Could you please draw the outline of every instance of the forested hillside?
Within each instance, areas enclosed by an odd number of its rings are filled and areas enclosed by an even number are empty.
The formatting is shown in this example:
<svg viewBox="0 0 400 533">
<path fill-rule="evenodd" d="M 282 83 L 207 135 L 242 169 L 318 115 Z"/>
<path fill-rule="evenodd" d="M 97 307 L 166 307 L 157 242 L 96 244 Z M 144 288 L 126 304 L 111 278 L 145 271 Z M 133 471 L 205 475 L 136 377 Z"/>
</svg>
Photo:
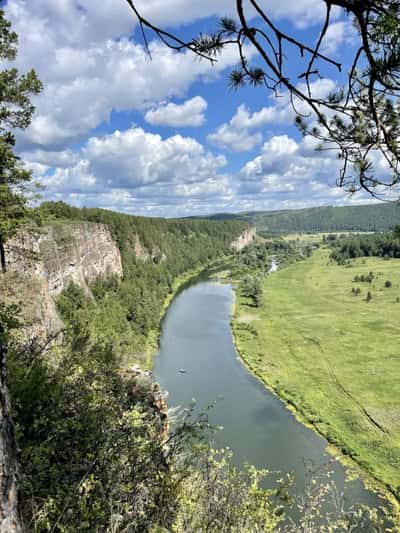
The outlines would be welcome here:
<svg viewBox="0 0 400 533">
<path fill-rule="evenodd" d="M 400 240 L 399 227 L 395 227 L 395 231 L 389 233 L 371 234 L 359 234 L 348 236 L 341 236 L 340 238 L 328 239 L 332 249 L 331 258 L 340 264 L 345 264 L 351 260 L 360 257 L 380 257 L 387 260 L 391 258 L 400 258 Z"/>
<path fill-rule="evenodd" d="M 59 309 L 65 321 L 72 326 L 76 324 L 86 324 L 90 334 L 96 341 L 112 342 L 120 356 L 129 356 L 143 354 L 150 331 L 157 329 L 165 298 L 171 292 L 175 280 L 181 275 L 191 270 L 205 266 L 211 261 L 231 251 L 231 243 L 249 226 L 245 221 L 171 220 L 137 217 L 100 209 L 74 208 L 62 202 L 46 202 L 37 209 L 36 214 L 43 224 L 53 223 L 66 224 L 72 221 L 87 221 L 107 224 L 121 251 L 124 275 L 122 282 L 116 279 L 106 280 L 99 279 L 91 286 L 94 300 L 89 297 L 78 287 L 71 285 L 61 296 L 58 303 Z"/>
<path fill-rule="evenodd" d="M 144 372 L 137 375 L 128 369 L 135 362 L 149 366 L 150 339 L 155 339 L 165 299 L 188 272 L 205 267 L 208 263 L 233 252 L 231 244 L 248 226 L 246 222 L 182 221 L 140 218 L 98 209 L 78 209 L 59 203 L 46 203 L 30 212 L 33 233 L 50 228 L 58 229 L 56 243 L 61 249 L 72 245 L 67 233 L 83 221 L 98 222 L 108 226 L 120 249 L 123 263 L 123 278 L 116 275 L 96 279 L 84 287 L 72 283 L 58 296 L 57 305 L 65 327 L 58 343 L 51 343 L 52 336 L 47 339 L 20 337 L 23 299 L 15 305 L 0 305 L 0 342 L 7 341 L 9 362 L 9 385 L 17 440 L 22 515 L 29 531 L 143 531 L 171 529 L 186 491 L 191 491 L 196 475 L 196 494 L 201 495 L 201 482 L 192 465 L 207 458 L 198 448 L 206 421 L 185 420 L 182 426 L 168 436 L 168 451 L 164 451 L 163 444 L 167 429 L 166 408 L 158 388 Z M 252 497 L 246 506 L 259 506 L 257 498 Z M 270 521 L 275 519 L 268 512 L 263 519 Z M 28 282 L 35 291 L 35 284 L 31 278 Z M 91 225 L 81 224 L 82 232 Z M 88 231 L 87 239 L 94 234 Z"/>
<path fill-rule="evenodd" d="M 362 231 L 388 231 L 400 222 L 400 207 L 396 204 L 379 203 L 372 205 L 348 206 L 325 206 L 294 210 L 286 210 L 259 212 L 247 212 L 235 214 L 219 214 L 211 215 L 207 218 L 211 220 L 244 220 L 256 225 L 258 230 L 276 234 L 281 234 L 297 232 L 311 232 Z"/>
</svg>

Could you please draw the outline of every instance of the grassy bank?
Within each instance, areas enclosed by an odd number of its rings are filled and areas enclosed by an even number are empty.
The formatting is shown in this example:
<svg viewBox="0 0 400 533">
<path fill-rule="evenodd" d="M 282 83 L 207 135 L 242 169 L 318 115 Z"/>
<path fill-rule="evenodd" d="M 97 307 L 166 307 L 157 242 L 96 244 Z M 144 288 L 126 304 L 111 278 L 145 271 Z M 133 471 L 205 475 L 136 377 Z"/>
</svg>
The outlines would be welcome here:
<svg viewBox="0 0 400 533">
<path fill-rule="evenodd" d="M 258 309 L 248 306 L 248 301 L 238 296 L 234 328 L 238 349 L 251 369 L 289 403 L 295 406 L 302 416 L 346 454 L 399 495 L 400 485 L 400 384 L 398 379 L 400 368 L 398 349 L 400 338 L 398 319 L 400 308 L 400 261 L 369 258 L 355 261 L 350 268 L 329 263 L 329 250 L 319 250 L 308 260 L 294 264 L 267 278 L 264 283 L 264 304 Z M 371 283 L 353 281 L 355 276 L 367 276 L 371 271 L 375 275 Z M 391 281 L 392 287 L 384 287 L 387 280 Z M 360 287 L 361 293 L 356 295 L 353 290 Z M 368 291 L 373 298 L 366 302 Z"/>
</svg>

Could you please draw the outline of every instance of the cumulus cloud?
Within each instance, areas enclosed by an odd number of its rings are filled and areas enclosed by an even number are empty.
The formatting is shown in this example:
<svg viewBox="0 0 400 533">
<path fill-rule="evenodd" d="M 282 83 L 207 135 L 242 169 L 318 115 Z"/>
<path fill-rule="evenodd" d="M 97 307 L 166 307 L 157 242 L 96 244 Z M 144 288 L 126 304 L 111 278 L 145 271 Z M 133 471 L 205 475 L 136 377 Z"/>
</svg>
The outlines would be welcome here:
<svg viewBox="0 0 400 533">
<path fill-rule="evenodd" d="M 244 104 L 240 105 L 235 114 L 229 122 L 221 125 L 212 133 L 208 135 L 208 141 L 222 148 L 237 152 L 242 152 L 251 150 L 256 146 L 261 143 L 263 138 L 261 133 L 252 131 L 252 130 L 259 129 L 269 123 L 282 124 L 289 124 L 293 119 L 293 110 L 288 106 L 286 101 L 282 103 L 278 101 L 275 106 L 267 107 L 253 113 L 252 114 Z"/>
<path fill-rule="evenodd" d="M 109 0 L 100 3 L 87 0 L 79 5 L 71 0 L 56 2 L 40 0 L 33 5 L 23 0 L 7 3 L 7 13 L 20 37 L 19 56 L 16 64 L 22 71 L 34 67 L 44 83 L 44 92 L 34 99 L 37 110 L 31 126 L 20 140 L 24 146 L 34 145 L 52 148 L 61 148 L 84 137 L 100 124 L 110 119 L 112 111 L 146 110 L 151 105 L 172 97 L 183 97 L 192 83 L 200 79 L 215 80 L 224 69 L 235 64 L 237 60 L 236 52 L 233 47 L 227 48 L 213 68 L 208 61 L 196 61 L 190 52 L 178 53 L 155 41 L 150 43 L 152 62 L 141 43 L 134 42 L 128 36 L 133 18 L 127 13 L 124 1 L 120 2 L 113 12 L 114 1 Z M 103 33 L 98 29 L 104 27 Z M 199 105 L 199 100 L 193 103 Z"/>
<path fill-rule="evenodd" d="M 136 3 L 143 15 L 159 24 L 166 24 L 174 26 L 215 15 L 220 16 L 232 15 L 235 11 L 232 0 L 203 0 L 200 2 L 195 2 L 188 0 L 170 0 L 167 2 L 164 0 L 137 0 Z M 291 21 L 299 27 L 304 28 L 320 22 L 324 17 L 326 11 L 323 4 L 320 0 L 298 0 L 295 2 L 292 0 L 269 0 L 267 10 L 269 15 L 277 19 L 283 19 Z M 246 6 L 246 15 L 253 17 L 255 13 L 250 6 Z M 338 10 L 334 6 L 332 18 L 335 18 L 338 14 Z"/>
<path fill-rule="evenodd" d="M 110 118 L 112 111 L 143 110 L 150 105 L 171 97 L 182 97 L 192 83 L 202 77 L 215 77 L 227 67 L 237 63 L 237 53 L 234 47 L 226 49 L 213 69 L 207 61 L 197 62 L 190 53 L 177 54 L 159 43 L 149 43 L 154 61 L 150 61 L 142 45 L 131 41 L 129 37 L 137 23 L 126 2 L 82 0 L 78 3 L 73 0 L 36 0 L 35 5 L 25 0 L 15 0 L 7 4 L 6 9 L 15 29 L 20 36 L 20 50 L 18 65 L 23 71 L 34 66 L 45 85 L 45 90 L 35 101 L 37 113 L 32 124 L 23 137 L 23 143 L 47 147 L 62 147 L 83 137 L 100 124 Z M 227 0 L 218 3 L 209 0 L 199 3 L 186 0 L 173 0 L 169 2 L 158 0 L 145 0 L 137 2 L 144 14 L 158 23 L 177 25 L 213 15 L 221 15 L 231 11 L 231 2 Z M 299 22 L 301 16 L 310 23 L 317 19 L 319 0 L 301 0 L 295 2 L 273 0 L 268 7 L 273 16 Z M 258 144 L 259 136 L 242 133 L 241 138 L 246 146 Z M 195 118 L 196 124 L 201 122 L 200 111 Z M 231 141 L 236 150 L 240 143 Z M 227 137 L 226 131 L 221 131 L 221 137 Z M 245 55 L 252 57 L 248 50 Z"/>
<path fill-rule="evenodd" d="M 176 135 L 163 140 L 160 135 L 146 133 L 142 128 L 132 128 L 124 132 L 117 131 L 110 135 L 90 139 L 82 152 L 83 157 L 90 162 L 90 168 L 97 178 L 111 186 L 121 185 L 128 188 L 152 183 L 167 182 L 181 183 L 186 182 L 199 182 L 216 175 L 219 169 L 226 165 L 226 159 L 222 156 L 216 156 L 206 151 L 200 143 L 191 137 L 184 137 Z"/>
<path fill-rule="evenodd" d="M 235 61 L 233 51 L 228 50 L 214 69 L 206 62 L 195 61 L 189 53 L 178 54 L 158 43 L 154 43 L 150 46 L 154 59 L 150 61 L 143 47 L 122 38 L 119 42 L 109 42 L 104 47 L 87 49 L 89 58 L 77 77 L 74 70 L 69 79 L 47 81 L 44 92 L 35 99 L 37 112 L 30 127 L 24 135 L 24 141 L 43 146 L 62 146 L 69 142 L 81 138 L 96 126 L 110 118 L 112 110 L 120 111 L 136 109 L 143 110 L 152 102 L 162 100 L 169 96 L 183 96 L 193 81 L 203 76 L 215 76 L 228 65 Z M 182 110 L 182 121 L 188 113 L 190 107 L 204 108 L 204 102 L 197 99 Z M 177 121 L 179 113 L 175 113 Z M 64 54 L 62 58 L 68 57 Z"/>
<path fill-rule="evenodd" d="M 242 152 L 252 150 L 254 147 L 262 142 L 262 135 L 259 133 L 251 133 L 246 129 L 236 129 L 230 124 L 223 124 L 213 133 L 208 135 L 207 140 L 223 149 L 227 149 L 236 152 Z"/>
<path fill-rule="evenodd" d="M 145 120 L 152 125 L 160 125 L 174 127 L 194 127 L 201 126 L 206 121 L 204 113 L 206 110 L 208 105 L 206 100 L 200 96 L 196 96 L 179 105 L 174 103 L 162 104 L 155 108 L 150 109 L 145 115 Z"/>
<path fill-rule="evenodd" d="M 221 125 L 212 133 L 207 136 L 208 141 L 222 148 L 237 152 L 243 152 L 251 150 L 263 141 L 262 133 L 256 131 L 269 124 L 287 125 L 293 122 L 296 114 L 293 106 L 293 102 L 297 111 L 306 116 L 310 114 L 310 109 L 307 103 L 296 99 L 292 102 L 287 93 L 282 93 L 276 98 L 274 104 L 251 113 L 247 107 L 243 104 L 238 107 L 236 113 L 229 122 Z M 329 79 L 320 79 L 310 84 L 311 94 L 316 98 L 323 98 L 329 94 L 335 87 L 335 83 Z M 299 88 L 302 90 L 307 90 L 305 86 L 300 83 Z"/>
<path fill-rule="evenodd" d="M 304 184 L 309 183 L 309 198 L 337 201 L 328 184 L 328 175 L 335 181 L 335 163 L 311 151 L 311 141 L 298 142 L 290 138 L 271 137 L 263 146 L 259 155 L 247 163 L 240 172 L 228 171 L 225 157 L 209 151 L 195 138 L 178 135 L 165 138 L 135 126 L 103 136 L 92 131 L 113 119 L 113 112 L 138 111 L 152 124 L 179 128 L 204 124 L 207 102 L 200 96 L 186 100 L 188 90 L 195 81 L 216 81 L 224 70 L 237 64 L 237 52 L 234 47 L 226 49 L 213 69 L 207 61 L 196 61 L 189 52 L 177 53 L 158 42 L 151 41 L 152 62 L 141 43 L 134 40 L 137 23 L 125 0 L 34 0 L 13 0 L 4 6 L 20 38 L 17 66 L 23 71 L 34 67 L 45 84 L 44 92 L 34 99 L 37 111 L 31 126 L 18 140 L 23 159 L 47 188 L 45 198 L 66 200 L 77 205 L 97 205 L 108 208 L 153 215 L 181 215 L 225 210 L 258 209 L 294 204 L 304 198 Z M 241 105 L 231 120 L 209 135 L 209 141 L 220 147 L 238 152 L 253 149 L 262 143 L 266 124 L 291 124 L 294 115 L 286 95 L 276 102 L 255 112 Z M 194 2 L 187 0 L 137 0 L 144 15 L 162 25 L 175 28 L 212 16 L 232 15 L 232 0 Z M 269 14 L 277 20 L 284 19 L 301 28 L 312 26 L 324 19 L 323 4 L 320 0 L 271 0 L 268 4 Z M 326 39 L 331 50 L 346 42 L 348 29 L 335 16 Z M 329 80 L 321 80 L 312 85 L 315 90 L 325 94 L 335 85 Z M 255 51 L 250 49 L 244 52 L 250 60 Z"/>
<path fill-rule="evenodd" d="M 352 46 L 355 41 L 356 30 L 350 21 L 337 21 L 330 24 L 323 40 L 321 52 L 329 56 L 335 54 L 339 48 L 344 45 Z"/>
<path fill-rule="evenodd" d="M 333 200 L 339 198 L 343 199 L 344 193 L 337 189 L 335 180 L 339 167 L 339 162 L 332 156 L 321 157 L 319 153 L 310 151 L 310 144 L 308 139 L 299 142 L 286 135 L 272 136 L 263 146 L 260 155 L 246 163 L 240 171 L 240 190 L 243 195 L 259 195 L 266 197 L 273 196 L 277 193 L 287 195 L 289 199 L 294 197 L 312 200 L 316 206 L 319 202 L 326 203 L 327 199 Z"/>
<path fill-rule="evenodd" d="M 35 152 L 36 163 L 29 163 L 46 187 L 45 198 L 62 199 L 76 205 L 96 206 L 147 215 L 170 216 L 182 216 L 195 213 L 298 207 L 312 205 L 343 203 L 346 199 L 344 192 L 334 187 L 338 163 L 333 156 L 328 158 L 312 151 L 310 143 L 306 140 L 299 142 L 286 135 L 274 136 L 265 142 L 258 156 L 247 162 L 237 175 L 225 173 L 226 158 L 208 151 L 195 139 L 178 135 L 165 138 L 138 128 L 131 128 L 125 131 L 117 131 L 112 134 L 90 138 L 73 159 L 69 151 L 52 154 L 40 151 Z"/>
<path fill-rule="evenodd" d="M 46 195 L 55 198 L 61 196 L 75 203 L 78 198 L 84 203 L 92 198 L 116 198 L 126 203 L 128 199 L 137 201 L 145 199 L 150 202 L 161 198 L 166 204 L 189 198 L 202 198 L 216 196 L 229 196 L 231 192 L 229 178 L 220 172 L 227 163 L 223 156 L 210 153 L 195 139 L 176 135 L 164 139 L 159 135 L 146 132 L 140 128 L 131 128 L 125 131 L 117 131 L 108 135 L 90 138 L 73 159 L 69 151 L 52 154 L 40 151 L 30 153 L 38 165 L 43 165 L 41 181 L 47 188 Z M 28 161 L 28 165 L 34 165 L 33 161 Z M 53 167 L 47 166 L 50 161 Z"/>
</svg>

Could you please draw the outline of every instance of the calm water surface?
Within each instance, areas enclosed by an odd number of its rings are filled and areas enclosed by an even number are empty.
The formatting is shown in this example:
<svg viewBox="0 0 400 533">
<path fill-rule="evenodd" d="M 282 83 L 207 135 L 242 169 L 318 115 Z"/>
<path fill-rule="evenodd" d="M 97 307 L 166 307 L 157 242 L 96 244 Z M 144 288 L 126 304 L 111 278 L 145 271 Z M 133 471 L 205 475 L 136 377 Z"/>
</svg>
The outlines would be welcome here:
<svg viewBox="0 0 400 533">
<path fill-rule="evenodd" d="M 327 442 L 311 430 L 299 423 L 283 403 L 250 374 L 238 358 L 233 342 L 230 321 L 234 294 L 231 286 L 207 281 L 200 281 L 182 291 L 172 303 L 163 322 L 160 350 L 155 362 L 155 377 L 169 394 L 168 399 L 169 406 L 188 406 L 194 397 L 199 408 L 204 408 L 216 401 L 210 417 L 212 423 L 223 426 L 223 430 L 216 434 L 216 445 L 229 446 L 234 453 L 235 461 L 238 465 L 248 462 L 260 468 L 294 473 L 298 490 L 304 487 L 310 463 L 315 469 L 333 459 L 326 451 Z M 338 490 L 344 492 L 347 503 L 363 503 L 376 506 L 380 503 L 376 494 L 366 490 L 360 481 L 346 482 L 345 471 L 341 464 L 336 462 L 331 467 Z"/>
</svg>

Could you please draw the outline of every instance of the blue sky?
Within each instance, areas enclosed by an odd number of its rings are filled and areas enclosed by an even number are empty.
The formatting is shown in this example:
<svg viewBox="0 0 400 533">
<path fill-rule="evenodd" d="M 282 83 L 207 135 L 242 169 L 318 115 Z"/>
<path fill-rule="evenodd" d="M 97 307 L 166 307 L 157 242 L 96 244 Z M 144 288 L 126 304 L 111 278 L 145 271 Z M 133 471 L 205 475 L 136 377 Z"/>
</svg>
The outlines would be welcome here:
<svg viewBox="0 0 400 533">
<path fill-rule="evenodd" d="M 196 59 L 187 52 L 176 54 L 149 35 L 153 59 L 147 56 L 133 15 L 124 0 L 14 0 L 6 5 L 6 11 L 20 37 L 20 48 L 17 64 L 21 71 L 34 67 L 44 84 L 44 92 L 35 99 L 36 115 L 30 128 L 18 136 L 17 150 L 45 188 L 43 199 L 61 200 L 80 206 L 96 206 L 137 214 L 159 216 L 181 216 L 226 211 L 263 210 L 366 202 L 368 198 L 361 196 L 350 197 L 335 186 L 340 166 L 332 153 L 316 153 L 312 139 L 303 139 L 293 125 L 294 117 L 285 93 L 278 99 L 265 89 L 244 88 L 234 92 L 228 88 L 228 74 L 238 61 L 236 49 L 227 49 L 214 67 Z M 234 0 L 201 0 L 141 0 L 136 3 L 151 20 L 187 38 L 215 27 L 219 16 L 234 14 Z M 311 43 L 319 35 L 324 7 L 322 0 L 269 0 L 269 13 L 281 28 Z M 338 10 L 334 14 L 324 46 L 327 52 L 347 66 L 358 37 L 350 21 Z M 325 68 L 312 87 L 321 95 L 327 94 L 342 82 L 335 68 Z M 290 75 L 299 74 L 299 57 L 292 48 L 287 53 Z M 250 48 L 247 54 L 257 63 L 257 55 Z"/>
</svg>

